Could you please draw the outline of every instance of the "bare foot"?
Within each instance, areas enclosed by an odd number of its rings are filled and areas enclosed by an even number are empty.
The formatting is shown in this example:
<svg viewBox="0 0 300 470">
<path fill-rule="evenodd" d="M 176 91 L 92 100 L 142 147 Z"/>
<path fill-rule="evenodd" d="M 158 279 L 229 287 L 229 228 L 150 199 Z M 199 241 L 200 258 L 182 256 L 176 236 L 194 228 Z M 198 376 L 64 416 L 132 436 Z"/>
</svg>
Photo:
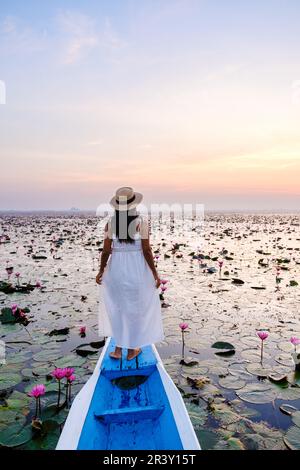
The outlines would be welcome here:
<svg viewBox="0 0 300 470">
<path fill-rule="evenodd" d="M 139 348 L 135 349 L 129 349 L 128 351 L 127 360 L 129 361 L 133 359 L 139 355 L 139 354 L 143 351 Z"/>
<path fill-rule="evenodd" d="M 116 359 L 121 359 L 122 355 L 122 349 L 121 347 L 117 347 L 116 346 L 115 351 L 114 351 L 109 354 L 111 358 Z"/>
</svg>

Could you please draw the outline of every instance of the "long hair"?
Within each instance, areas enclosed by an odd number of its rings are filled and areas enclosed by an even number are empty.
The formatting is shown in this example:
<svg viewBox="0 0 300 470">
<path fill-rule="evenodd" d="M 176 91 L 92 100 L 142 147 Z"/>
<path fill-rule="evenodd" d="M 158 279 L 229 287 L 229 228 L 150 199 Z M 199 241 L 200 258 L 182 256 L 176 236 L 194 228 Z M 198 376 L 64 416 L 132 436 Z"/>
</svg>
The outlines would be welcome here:
<svg viewBox="0 0 300 470">
<path fill-rule="evenodd" d="M 135 239 L 134 236 L 136 232 L 138 214 L 135 208 L 127 211 L 123 211 L 115 210 L 114 216 L 112 218 L 112 230 L 113 232 L 121 243 L 133 243 Z"/>
</svg>

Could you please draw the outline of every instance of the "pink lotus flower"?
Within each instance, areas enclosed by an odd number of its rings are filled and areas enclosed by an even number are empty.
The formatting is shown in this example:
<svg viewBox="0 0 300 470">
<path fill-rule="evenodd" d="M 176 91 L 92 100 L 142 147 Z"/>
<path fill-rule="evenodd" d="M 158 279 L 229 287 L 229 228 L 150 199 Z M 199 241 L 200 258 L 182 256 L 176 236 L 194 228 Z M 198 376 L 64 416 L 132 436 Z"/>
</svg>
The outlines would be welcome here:
<svg viewBox="0 0 300 470">
<path fill-rule="evenodd" d="M 161 286 L 161 291 L 164 292 L 168 289 L 167 288 L 166 286 Z"/>
<path fill-rule="evenodd" d="M 296 346 L 300 344 L 300 339 L 296 337 L 294 337 L 294 336 L 290 338 L 290 342 L 294 345 L 296 351 Z"/>
<path fill-rule="evenodd" d="M 42 286 L 41 282 L 39 281 L 37 281 L 35 286 L 37 287 L 35 288 L 41 288 Z"/>
<path fill-rule="evenodd" d="M 222 267 L 224 263 L 223 261 L 218 261 L 219 268 L 223 268 Z"/>
<path fill-rule="evenodd" d="M 80 329 L 80 333 L 81 335 L 85 335 L 86 333 L 86 326 L 81 326 Z"/>
<path fill-rule="evenodd" d="M 261 365 L 263 362 L 263 347 L 264 341 L 268 338 L 269 334 L 267 331 L 258 331 L 256 332 L 257 336 L 261 339 Z"/>
<path fill-rule="evenodd" d="M 161 279 L 161 283 L 164 285 L 167 284 L 168 280 L 164 279 Z"/>
<path fill-rule="evenodd" d="M 26 315 L 20 308 L 19 310 L 19 314 L 20 318 L 25 318 L 26 316 Z"/>
<path fill-rule="evenodd" d="M 46 390 L 46 389 L 45 385 L 41 384 L 34 386 L 31 391 L 30 391 L 28 395 L 35 398 L 39 398 L 41 396 L 45 394 Z"/>
<path fill-rule="evenodd" d="M 180 323 L 179 326 L 182 331 L 186 330 L 189 326 L 187 323 L 183 322 L 184 323 Z"/>
<path fill-rule="evenodd" d="M 18 305 L 15 303 L 11 305 L 11 309 L 13 313 L 14 315 L 18 309 Z"/>
<path fill-rule="evenodd" d="M 20 277 L 20 273 L 18 272 L 16 273 L 15 274 L 15 275 L 17 278 Z"/>
<path fill-rule="evenodd" d="M 66 369 L 61 368 L 57 368 L 50 374 L 59 381 L 65 377 L 66 375 Z"/>
<path fill-rule="evenodd" d="M 73 382 L 76 378 L 76 376 L 72 374 L 69 378 L 68 376 L 68 382 Z"/>
<path fill-rule="evenodd" d="M 257 333 L 256 333 L 259 338 L 263 341 L 267 339 L 269 335 L 270 334 L 266 331 L 257 331 Z"/>
<path fill-rule="evenodd" d="M 65 376 L 68 380 L 72 375 L 73 377 L 74 368 L 65 368 Z"/>
</svg>

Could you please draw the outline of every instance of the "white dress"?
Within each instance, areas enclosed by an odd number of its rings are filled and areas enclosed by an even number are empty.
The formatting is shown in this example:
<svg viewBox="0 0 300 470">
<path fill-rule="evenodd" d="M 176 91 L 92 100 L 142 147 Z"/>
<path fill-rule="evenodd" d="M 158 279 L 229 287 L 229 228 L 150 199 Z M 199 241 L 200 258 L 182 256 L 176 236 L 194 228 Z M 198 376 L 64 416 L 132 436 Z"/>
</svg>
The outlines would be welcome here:
<svg viewBox="0 0 300 470">
<path fill-rule="evenodd" d="M 159 294 L 153 275 L 144 257 L 141 242 L 141 235 L 137 231 L 134 243 L 121 243 L 114 235 L 110 235 L 112 239 L 112 252 L 102 278 L 102 299 L 100 297 L 100 307 L 102 302 L 102 317 L 101 321 L 105 336 L 112 336 L 120 347 L 133 349 L 161 341 L 164 337 Z M 145 226 L 146 222 L 141 219 L 141 231 L 146 230 Z"/>
</svg>

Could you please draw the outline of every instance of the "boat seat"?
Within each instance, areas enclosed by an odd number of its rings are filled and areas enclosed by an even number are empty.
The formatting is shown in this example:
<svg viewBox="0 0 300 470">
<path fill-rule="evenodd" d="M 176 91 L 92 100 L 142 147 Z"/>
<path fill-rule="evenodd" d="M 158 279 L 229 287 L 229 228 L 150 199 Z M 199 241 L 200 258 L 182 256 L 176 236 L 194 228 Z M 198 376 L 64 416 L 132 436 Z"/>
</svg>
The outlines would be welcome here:
<svg viewBox="0 0 300 470">
<path fill-rule="evenodd" d="M 155 419 L 159 417 L 165 409 L 165 405 L 150 405 L 152 406 L 134 407 L 126 408 L 110 409 L 95 411 L 94 414 L 95 418 L 105 424 L 109 424 L 114 422 L 118 422 L 120 423 L 144 420 L 149 419 Z"/>
</svg>

